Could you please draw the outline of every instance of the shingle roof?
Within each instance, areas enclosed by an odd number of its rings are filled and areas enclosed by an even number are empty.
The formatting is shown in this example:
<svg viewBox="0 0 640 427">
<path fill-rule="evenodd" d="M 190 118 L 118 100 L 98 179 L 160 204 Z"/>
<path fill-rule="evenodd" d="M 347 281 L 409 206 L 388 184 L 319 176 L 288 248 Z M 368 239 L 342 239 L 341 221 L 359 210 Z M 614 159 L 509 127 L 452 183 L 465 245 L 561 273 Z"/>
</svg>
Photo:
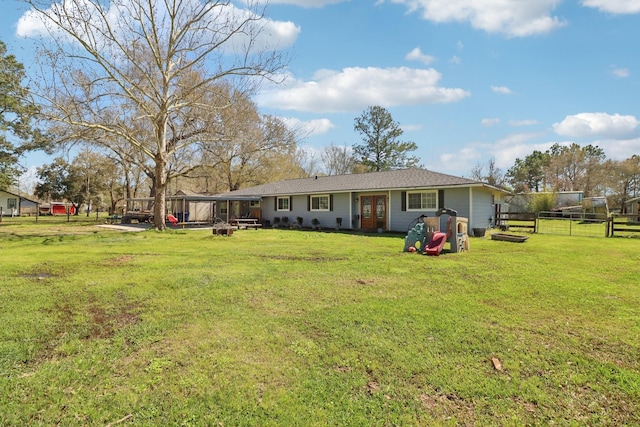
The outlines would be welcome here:
<svg viewBox="0 0 640 427">
<path fill-rule="evenodd" d="M 444 174 L 423 169 L 402 169 L 396 170 L 345 175 L 325 176 L 285 180 L 256 186 L 225 193 L 226 196 L 254 195 L 265 196 L 304 194 L 315 194 L 327 192 L 335 193 L 339 192 L 383 190 L 467 186 L 484 186 L 481 182 L 465 178 Z"/>
</svg>

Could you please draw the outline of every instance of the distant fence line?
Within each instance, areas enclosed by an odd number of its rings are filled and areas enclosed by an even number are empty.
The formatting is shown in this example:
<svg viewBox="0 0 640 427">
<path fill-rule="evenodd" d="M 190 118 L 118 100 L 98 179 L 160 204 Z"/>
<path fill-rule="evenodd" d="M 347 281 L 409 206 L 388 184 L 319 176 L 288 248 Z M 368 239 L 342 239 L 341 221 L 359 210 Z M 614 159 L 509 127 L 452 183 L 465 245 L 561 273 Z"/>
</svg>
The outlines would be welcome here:
<svg viewBox="0 0 640 427">
<path fill-rule="evenodd" d="M 496 226 L 504 230 L 509 229 L 521 229 L 535 233 L 542 234 L 591 237 L 608 237 L 625 235 L 629 236 L 636 235 L 640 238 L 640 214 L 625 215 L 617 214 L 608 216 L 603 213 L 575 212 L 550 212 L 546 211 L 537 213 L 523 212 L 499 212 L 496 217 Z"/>
<path fill-rule="evenodd" d="M 608 219 L 607 226 L 607 236 L 621 235 L 630 235 L 627 233 L 640 233 L 640 214 L 614 214 Z"/>
</svg>

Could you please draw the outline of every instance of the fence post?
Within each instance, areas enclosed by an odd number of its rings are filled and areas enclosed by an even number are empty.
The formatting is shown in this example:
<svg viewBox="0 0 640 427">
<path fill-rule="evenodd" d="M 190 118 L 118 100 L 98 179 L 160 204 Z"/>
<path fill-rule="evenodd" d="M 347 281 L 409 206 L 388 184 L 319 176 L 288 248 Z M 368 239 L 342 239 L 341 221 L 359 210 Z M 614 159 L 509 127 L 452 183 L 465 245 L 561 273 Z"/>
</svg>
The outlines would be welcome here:
<svg viewBox="0 0 640 427">
<path fill-rule="evenodd" d="M 572 226 L 573 220 L 572 215 L 570 215 L 569 222 L 569 236 L 572 236 Z"/>
<path fill-rule="evenodd" d="M 615 227 L 615 217 L 612 217 L 611 224 L 611 229 L 610 236 L 613 237 L 614 237 Z"/>
</svg>

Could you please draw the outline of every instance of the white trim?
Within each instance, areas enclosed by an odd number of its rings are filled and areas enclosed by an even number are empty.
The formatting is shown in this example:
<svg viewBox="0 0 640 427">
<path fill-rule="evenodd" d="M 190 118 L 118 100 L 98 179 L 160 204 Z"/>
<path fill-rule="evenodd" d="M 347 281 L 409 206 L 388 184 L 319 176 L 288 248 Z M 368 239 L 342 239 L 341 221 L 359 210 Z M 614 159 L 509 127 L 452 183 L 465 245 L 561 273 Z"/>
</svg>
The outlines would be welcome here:
<svg viewBox="0 0 640 427">
<path fill-rule="evenodd" d="M 291 210 L 291 197 L 289 196 L 276 196 L 276 212 L 290 212 Z M 279 201 L 282 199 L 283 200 L 287 199 L 287 207 L 286 209 L 282 209 L 281 210 Z"/>
<path fill-rule="evenodd" d="M 418 190 L 416 191 L 406 191 L 405 197 L 406 209 L 407 212 L 430 212 L 439 210 L 438 201 L 438 190 Z M 435 208 L 425 208 L 421 207 L 417 208 L 411 208 L 409 202 L 409 196 L 413 194 L 435 194 Z"/>
<path fill-rule="evenodd" d="M 329 194 L 319 194 L 317 195 L 310 195 L 309 206 L 309 211 L 312 212 L 329 212 L 331 209 L 331 198 Z M 320 198 L 326 198 L 327 204 L 327 208 L 320 208 L 314 209 L 313 206 L 313 201 L 314 197 L 318 199 L 318 205 L 320 205 Z"/>
</svg>

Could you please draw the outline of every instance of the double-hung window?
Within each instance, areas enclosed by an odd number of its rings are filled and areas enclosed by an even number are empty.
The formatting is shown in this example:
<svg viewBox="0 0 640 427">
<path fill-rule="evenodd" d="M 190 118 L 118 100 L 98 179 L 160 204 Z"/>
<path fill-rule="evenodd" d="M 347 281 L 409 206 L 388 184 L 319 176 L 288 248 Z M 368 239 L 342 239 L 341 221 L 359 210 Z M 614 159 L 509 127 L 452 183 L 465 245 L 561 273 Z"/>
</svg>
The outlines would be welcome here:
<svg viewBox="0 0 640 427">
<path fill-rule="evenodd" d="M 329 195 L 314 195 L 310 197 L 310 211 L 330 211 L 330 199 Z"/>
<path fill-rule="evenodd" d="M 286 196 L 288 197 L 277 197 L 277 211 L 290 211 L 290 197 Z"/>
<path fill-rule="evenodd" d="M 437 191 L 422 191 L 420 192 L 407 192 L 407 210 L 412 211 L 432 211 L 438 209 L 437 203 L 438 199 Z"/>
</svg>

